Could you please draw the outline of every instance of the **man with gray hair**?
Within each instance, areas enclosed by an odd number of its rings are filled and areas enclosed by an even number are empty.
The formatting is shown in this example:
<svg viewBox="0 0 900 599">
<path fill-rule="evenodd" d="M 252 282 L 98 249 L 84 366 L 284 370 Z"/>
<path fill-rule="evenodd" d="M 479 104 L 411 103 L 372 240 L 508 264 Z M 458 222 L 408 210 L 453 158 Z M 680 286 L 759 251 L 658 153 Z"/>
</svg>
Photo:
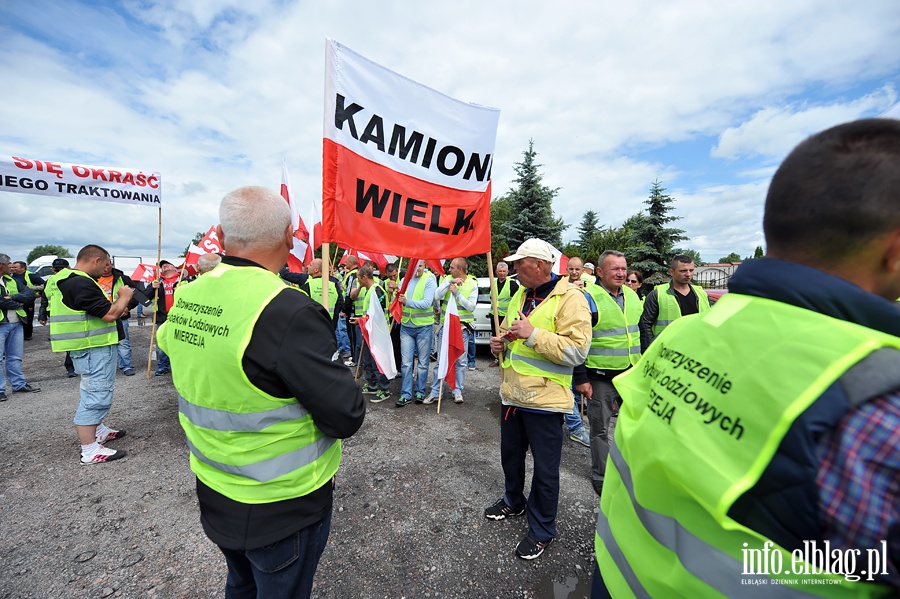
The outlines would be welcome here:
<svg viewBox="0 0 900 599">
<path fill-rule="evenodd" d="M 198 266 L 199 274 L 203 274 L 211 271 L 222 262 L 222 257 L 216 253 L 208 253 L 201 255 L 198 259 Z"/>
<path fill-rule="evenodd" d="M 5 375 L 0 367 L 0 401 L 7 401 L 5 389 L 7 375 L 14 393 L 23 392 L 36 392 L 41 390 L 28 384 L 22 372 L 21 368 L 24 351 L 24 336 L 22 324 L 26 318 L 24 304 L 35 299 L 35 293 L 26 286 L 20 289 L 18 284 L 10 275 L 10 256 L 0 253 L 0 363 L 5 359 Z"/>
<path fill-rule="evenodd" d="M 217 233 L 227 253 L 218 267 L 179 290 L 167 321 L 159 330 L 159 346 L 170 356 L 174 383 L 179 395 L 179 419 L 187 437 L 204 531 L 224 554 L 228 568 L 225 597 L 309 597 L 319 559 L 330 532 L 335 474 L 341 461 L 341 440 L 357 432 L 365 416 L 365 403 L 350 371 L 339 362 L 331 323 L 325 308 L 298 290 L 289 286 L 277 275 L 293 246 L 289 207 L 277 192 L 263 187 L 243 187 L 224 196 Z"/>
</svg>

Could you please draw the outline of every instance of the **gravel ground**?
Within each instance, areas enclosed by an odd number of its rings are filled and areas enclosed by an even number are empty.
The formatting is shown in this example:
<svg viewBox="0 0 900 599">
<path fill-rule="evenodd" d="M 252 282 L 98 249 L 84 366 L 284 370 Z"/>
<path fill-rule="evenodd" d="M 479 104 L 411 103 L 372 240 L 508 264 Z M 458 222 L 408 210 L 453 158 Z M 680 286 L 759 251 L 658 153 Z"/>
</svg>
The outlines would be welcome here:
<svg viewBox="0 0 900 599">
<path fill-rule="evenodd" d="M 343 461 L 338 475 L 331 535 L 317 572 L 313 596 L 322 598 L 517 597 L 587 598 L 593 565 L 593 533 L 598 504 L 589 480 L 589 449 L 566 440 L 563 451 L 557 539 L 539 559 L 529 563 L 514 557 L 514 547 L 528 529 L 524 517 L 494 523 L 483 517 L 483 509 L 503 494 L 503 478 L 499 458 L 499 372 L 487 366 L 491 357 L 480 347 L 476 371 L 467 372 L 464 405 L 444 401 L 439 415 L 435 405 L 396 408 L 392 401 L 370 405 L 361 431 L 345 442 Z M 108 464 L 81 466 L 72 418 L 77 405 L 79 378 L 67 379 L 60 354 L 51 353 L 47 328 L 35 327 L 34 340 L 27 342 L 23 369 L 29 382 L 42 388 L 42 393 L 13 395 L 0 406 L 4 452 L 0 458 L 0 598 L 221 597 L 226 574 L 223 557 L 202 532 L 184 436 L 177 420 L 177 397 L 169 376 L 146 379 L 146 370 L 131 378 L 117 374 L 115 400 L 106 423 L 129 433 L 111 446 L 128 450 L 128 457 Z M 146 362 L 151 326 L 138 327 L 133 317 L 131 331 L 136 363 Z M 396 398 L 400 380 L 393 382 Z"/>
</svg>

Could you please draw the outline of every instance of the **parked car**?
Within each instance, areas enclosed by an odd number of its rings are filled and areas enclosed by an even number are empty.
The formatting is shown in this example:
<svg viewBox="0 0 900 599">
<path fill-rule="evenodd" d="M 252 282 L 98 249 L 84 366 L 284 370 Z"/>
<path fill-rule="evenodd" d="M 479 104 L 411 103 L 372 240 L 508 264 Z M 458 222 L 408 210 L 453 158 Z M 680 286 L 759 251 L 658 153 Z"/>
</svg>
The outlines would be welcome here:
<svg viewBox="0 0 900 599">
<path fill-rule="evenodd" d="M 710 305 L 714 305 L 724 294 L 729 291 L 726 289 L 705 289 L 706 292 L 710 301 Z"/>
<path fill-rule="evenodd" d="M 475 341 L 476 345 L 489 345 L 491 333 L 491 302 L 489 277 L 477 277 L 478 287 L 478 302 L 474 314 Z"/>
</svg>

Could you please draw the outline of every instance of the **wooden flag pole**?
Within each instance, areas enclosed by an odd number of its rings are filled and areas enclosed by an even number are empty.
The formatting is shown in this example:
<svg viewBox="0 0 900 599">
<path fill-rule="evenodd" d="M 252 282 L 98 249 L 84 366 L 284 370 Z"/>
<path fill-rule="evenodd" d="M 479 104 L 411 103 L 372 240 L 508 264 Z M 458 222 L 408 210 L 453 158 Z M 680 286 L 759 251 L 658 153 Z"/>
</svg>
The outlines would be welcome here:
<svg viewBox="0 0 900 599">
<path fill-rule="evenodd" d="M 154 311 L 153 315 L 150 342 L 148 352 L 147 375 L 148 381 L 151 377 L 153 350 L 155 338 L 156 322 L 158 306 L 157 290 L 154 290 L 154 299 L 157 302 L 154 306 Z M 161 251 L 162 219 L 161 206 L 158 211 L 158 245 L 156 265 L 156 277 L 158 281 L 160 280 L 161 268 L 160 269 Z"/>
<path fill-rule="evenodd" d="M 494 267 L 492 259 L 492 251 L 490 250 L 486 253 L 491 298 L 492 314 L 494 329 L 497 335 L 500 335 L 500 321 L 498 311 L 497 289 L 495 280 Z M 497 360 L 502 362 L 502 349 L 500 354 L 494 354 Z M 504 378 L 504 371 L 501 364 L 500 372 L 501 376 L 501 385 Z"/>
<path fill-rule="evenodd" d="M 437 400 L 437 414 L 440 414 L 441 405 L 443 388 L 443 378 L 440 383 L 439 392 Z"/>
</svg>

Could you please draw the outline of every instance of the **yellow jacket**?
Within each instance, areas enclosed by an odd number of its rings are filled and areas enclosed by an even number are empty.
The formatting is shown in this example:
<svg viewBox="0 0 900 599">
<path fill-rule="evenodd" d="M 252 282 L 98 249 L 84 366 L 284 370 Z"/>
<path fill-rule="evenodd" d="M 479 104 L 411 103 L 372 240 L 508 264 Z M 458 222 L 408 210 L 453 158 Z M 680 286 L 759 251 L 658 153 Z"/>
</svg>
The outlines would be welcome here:
<svg viewBox="0 0 900 599">
<path fill-rule="evenodd" d="M 585 362 L 591 344 L 591 314 L 582 289 L 569 286 L 567 277 L 561 277 L 556 286 L 544 301 L 559 295 L 559 299 L 554 318 L 555 331 L 537 328 L 524 344 L 552 362 L 573 368 Z M 571 413 L 573 409 L 573 397 L 571 389 L 544 377 L 523 375 L 512 368 L 504 368 L 500 391 L 502 403 L 510 406 L 564 413 Z M 516 318 L 524 300 L 523 295 L 519 303 L 510 302 L 509 311 Z M 505 334 L 510 322 L 508 314 L 501 324 L 501 335 Z"/>
</svg>

